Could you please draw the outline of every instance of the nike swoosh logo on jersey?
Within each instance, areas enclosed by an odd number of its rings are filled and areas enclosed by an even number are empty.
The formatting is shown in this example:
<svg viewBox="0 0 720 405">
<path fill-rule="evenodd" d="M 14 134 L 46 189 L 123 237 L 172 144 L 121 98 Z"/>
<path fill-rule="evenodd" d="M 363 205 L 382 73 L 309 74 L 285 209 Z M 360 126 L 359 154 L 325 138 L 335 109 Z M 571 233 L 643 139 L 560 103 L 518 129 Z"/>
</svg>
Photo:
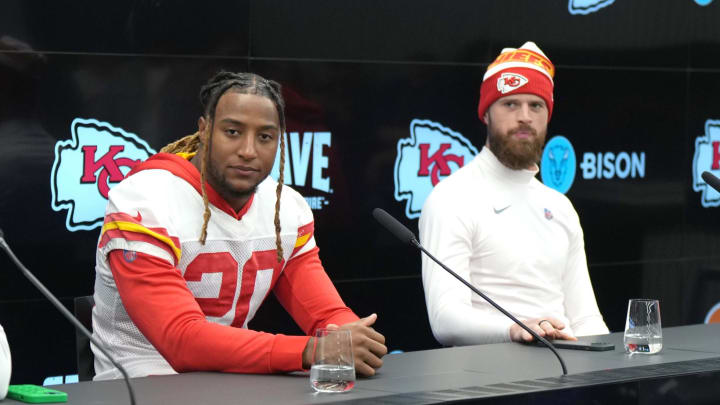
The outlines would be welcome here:
<svg viewBox="0 0 720 405">
<path fill-rule="evenodd" d="M 137 211 L 137 215 L 135 217 L 131 217 L 134 219 L 138 222 L 141 222 L 142 221 L 142 217 L 139 211 Z"/>
<path fill-rule="evenodd" d="M 499 209 L 495 208 L 493 208 L 495 213 L 498 214 L 502 213 L 504 211 L 510 207 L 512 205 L 508 205 L 503 208 Z"/>
</svg>

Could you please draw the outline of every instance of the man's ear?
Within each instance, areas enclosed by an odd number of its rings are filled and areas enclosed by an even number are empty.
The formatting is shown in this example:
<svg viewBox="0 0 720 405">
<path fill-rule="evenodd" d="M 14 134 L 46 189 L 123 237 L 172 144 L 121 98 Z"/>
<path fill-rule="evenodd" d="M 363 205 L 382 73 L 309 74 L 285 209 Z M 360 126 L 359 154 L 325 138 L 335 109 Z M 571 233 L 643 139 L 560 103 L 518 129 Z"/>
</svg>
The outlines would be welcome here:
<svg viewBox="0 0 720 405">
<path fill-rule="evenodd" d="M 485 123 L 486 127 L 486 139 L 485 146 L 489 148 L 489 140 L 490 136 L 489 131 L 490 131 L 489 114 L 489 109 L 483 114 L 483 119 L 481 120 Z"/>
<path fill-rule="evenodd" d="M 207 139 L 208 134 L 206 133 L 207 125 L 207 120 L 202 115 L 198 120 L 198 131 L 200 135 L 200 139 L 202 143 L 205 143 Z"/>
</svg>

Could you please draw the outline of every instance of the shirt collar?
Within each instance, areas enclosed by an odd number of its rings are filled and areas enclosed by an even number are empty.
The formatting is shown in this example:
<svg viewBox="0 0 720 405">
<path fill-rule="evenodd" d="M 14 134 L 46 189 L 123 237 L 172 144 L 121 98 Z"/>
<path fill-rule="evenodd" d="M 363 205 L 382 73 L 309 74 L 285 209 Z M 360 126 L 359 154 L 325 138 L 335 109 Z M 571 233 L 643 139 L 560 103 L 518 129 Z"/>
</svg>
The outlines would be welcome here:
<svg viewBox="0 0 720 405">
<path fill-rule="evenodd" d="M 501 183 L 528 184 L 535 177 L 539 170 L 538 166 L 536 164 L 532 170 L 528 169 L 513 170 L 501 163 L 491 150 L 486 146 L 481 151 L 476 159 L 481 167 L 489 172 L 495 180 Z"/>
</svg>

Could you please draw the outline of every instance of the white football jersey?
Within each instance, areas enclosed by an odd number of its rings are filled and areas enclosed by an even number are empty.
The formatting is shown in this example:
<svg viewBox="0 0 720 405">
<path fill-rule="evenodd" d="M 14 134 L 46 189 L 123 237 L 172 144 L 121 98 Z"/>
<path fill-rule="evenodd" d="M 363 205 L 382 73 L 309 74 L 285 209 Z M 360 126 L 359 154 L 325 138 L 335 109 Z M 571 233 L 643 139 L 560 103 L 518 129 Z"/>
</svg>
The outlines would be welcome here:
<svg viewBox="0 0 720 405">
<path fill-rule="evenodd" d="M 0 400 L 4 399 L 7 394 L 11 375 L 11 356 L 7 338 L 1 325 L 0 327 Z"/>
<path fill-rule="evenodd" d="M 199 242 L 203 220 L 204 207 L 198 179 L 193 185 L 191 175 L 171 166 L 170 170 L 151 168 L 133 173 L 110 191 L 105 220 L 96 255 L 95 306 L 93 310 L 93 335 L 106 344 L 109 351 L 131 376 L 175 373 L 172 367 L 138 329 L 126 312 L 106 258 L 112 250 L 122 249 L 127 256 L 139 251 L 166 260 L 179 270 L 208 321 L 245 328 L 271 289 L 289 260 L 315 248 L 312 212 L 302 196 L 289 187 L 283 187 L 280 209 L 283 261 L 278 264 L 274 222 L 277 182 L 269 177 L 260 184 L 252 198 L 240 214 L 234 216 L 214 204 L 220 196 L 209 188 L 211 216 L 207 228 L 207 239 L 204 245 Z M 120 377 L 119 371 L 94 347 L 96 380 Z"/>
</svg>

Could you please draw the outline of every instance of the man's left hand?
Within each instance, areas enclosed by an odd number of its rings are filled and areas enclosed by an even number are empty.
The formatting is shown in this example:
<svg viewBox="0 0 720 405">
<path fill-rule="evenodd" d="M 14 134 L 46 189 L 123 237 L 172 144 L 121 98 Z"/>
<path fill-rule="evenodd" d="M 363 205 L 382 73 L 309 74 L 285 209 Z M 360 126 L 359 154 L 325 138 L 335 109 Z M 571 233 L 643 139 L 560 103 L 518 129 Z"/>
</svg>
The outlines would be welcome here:
<svg viewBox="0 0 720 405">
<path fill-rule="evenodd" d="M 562 330 L 566 327 L 560 320 L 551 317 L 532 319 L 523 321 L 524 324 L 530 328 L 540 336 L 552 340 L 576 340 L 578 339 Z M 519 342 L 529 342 L 535 339 L 533 336 L 516 324 L 513 324 L 510 329 L 510 336 L 512 341 Z"/>
<path fill-rule="evenodd" d="M 387 348 L 385 345 L 385 337 L 381 334 L 373 329 L 372 326 L 377 319 L 377 314 L 373 314 L 367 317 L 362 318 L 357 321 L 339 326 L 331 324 L 326 327 L 329 329 L 346 329 L 351 331 L 354 359 L 356 372 L 363 376 L 372 376 L 382 366 L 383 362 L 381 358 L 387 353 Z"/>
</svg>

